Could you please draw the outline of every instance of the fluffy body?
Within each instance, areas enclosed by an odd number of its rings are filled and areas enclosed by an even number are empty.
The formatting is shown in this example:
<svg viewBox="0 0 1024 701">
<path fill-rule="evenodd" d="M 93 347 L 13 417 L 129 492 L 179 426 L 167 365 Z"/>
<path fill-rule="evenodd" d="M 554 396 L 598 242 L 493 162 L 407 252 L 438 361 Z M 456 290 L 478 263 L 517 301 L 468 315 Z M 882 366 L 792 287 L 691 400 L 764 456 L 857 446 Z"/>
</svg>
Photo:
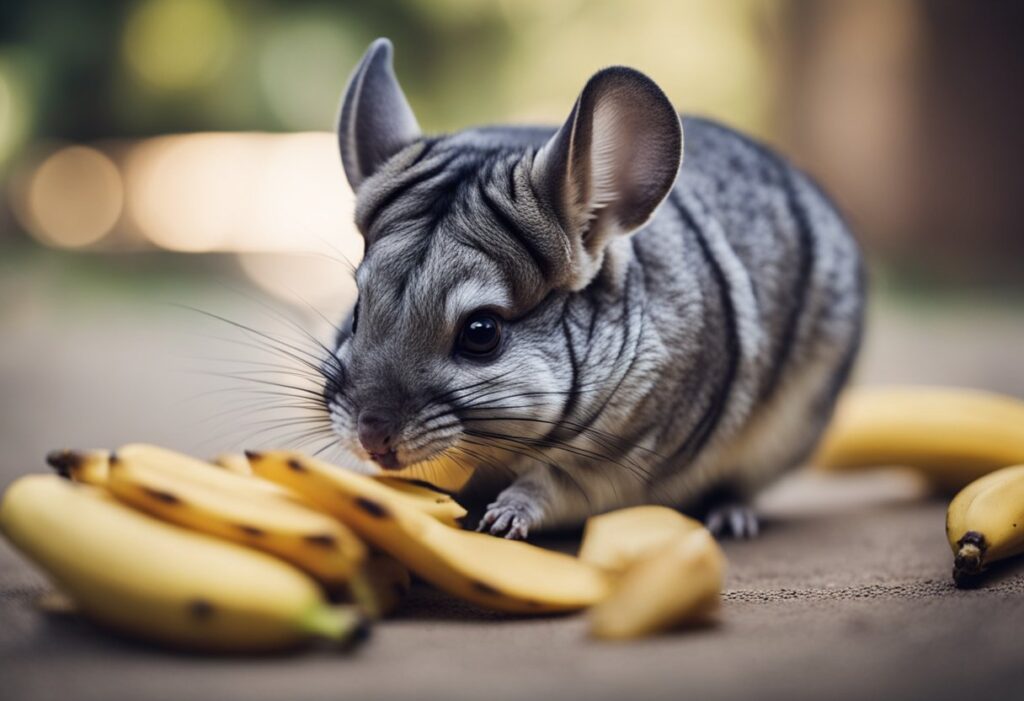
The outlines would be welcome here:
<svg viewBox="0 0 1024 701">
<path fill-rule="evenodd" d="M 357 332 L 340 334 L 325 395 L 340 442 L 362 459 L 367 457 L 356 436 L 359 411 L 382 407 L 396 417 L 395 451 L 402 466 L 439 457 L 477 465 L 476 490 L 503 488 L 488 509 L 481 525 L 496 534 L 523 537 L 533 529 L 577 525 L 591 514 L 649 502 L 694 511 L 711 500 L 742 502 L 809 454 L 826 424 L 857 353 L 863 320 L 864 282 L 859 248 L 835 208 L 809 178 L 762 145 L 710 120 L 683 117 L 684 164 L 654 215 L 630 233 L 606 226 L 607 240 L 593 250 L 581 274 L 581 241 L 572 237 L 537 177 L 557 132 L 554 128 L 490 127 L 413 140 L 357 185 L 357 222 L 368 247 L 356 275 L 359 292 Z M 500 353 L 485 362 L 452 351 L 467 314 L 490 309 L 505 321 Z M 596 178 L 592 191 L 614 197 L 616 185 Z M 590 220 L 601 216 L 605 202 L 591 202 Z M 595 152 L 590 163 L 598 171 L 603 153 Z"/>
</svg>

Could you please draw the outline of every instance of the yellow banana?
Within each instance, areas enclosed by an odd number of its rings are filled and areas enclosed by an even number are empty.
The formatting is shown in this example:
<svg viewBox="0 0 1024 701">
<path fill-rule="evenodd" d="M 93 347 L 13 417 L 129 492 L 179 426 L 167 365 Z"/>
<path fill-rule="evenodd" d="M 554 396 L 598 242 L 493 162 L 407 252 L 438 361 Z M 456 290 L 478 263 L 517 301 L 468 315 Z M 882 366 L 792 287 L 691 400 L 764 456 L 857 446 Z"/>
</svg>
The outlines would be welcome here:
<svg viewBox="0 0 1024 701">
<path fill-rule="evenodd" d="M 673 509 L 661 506 L 640 506 L 622 509 L 589 518 L 586 523 L 579 554 L 580 559 L 613 574 L 620 574 L 639 559 L 656 552 L 690 532 L 703 528 L 701 523 L 685 516 Z"/>
<path fill-rule="evenodd" d="M 975 480 L 956 495 L 948 507 L 946 528 L 947 537 L 954 554 L 954 579 L 960 584 L 966 584 L 993 562 L 1024 553 L 1024 464 L 998 470 Z"/>
<path fill-rule="evenodd" d="M 241 453 L 221 453 L 213 458 L 210 462 L 215 465 L 231 472 L 246 476 L 252 476 L 252 470 L 245 455 Z"/>
<path fill-rule="evenodd" d="M 700 528 L 685 533 L 665 546 L 641 557 L 626 568 L 617 580 L 614 590 L 607 598 L 589 611 L 590 633 L 597 637 L 607 639 L 622 639 L 639 637 L 682 625 L 703 621 L 718 608 L 724 577 L 725 558 L 714 539 L 706 529 Z"/>
<path fill-rule="evenodd" d="M 375 475 L 374 478 L 380 483 L 400 492 L 410 499 L 409 503 L 442 522 L 451 526 L 459 526 L 467 513 L 464 507 L 457 503 L 451 495 L 437 490 L 429 484 L 403 478 Z"/>
<path fill-rule="evenodd" d="M 112 499 L 100 497 L 96 489 L 51 476 L 35 475 L 21 478 L 9 487 L 0 506 L 0 529 L 15 546 L 41 567 L 86 616 L 108 627 L 147 640 L 190 649 L 238 652 L 271 650 L 292 646 L 316 636 L 343 642 L 350 641 L 365 628 L 358 613 L 352 608 L 328 606 L 314 581 L 290 565 L 268 555 L 158 521 Z"/>
<path fill-rule="evenodd" d="M 47 454 L 46 461 L 61 476 L 72 480 L 97 486 L 103 486 L 107 479 L 109 451 L 103 450 L 54 450 Z"/>
<path fill-rule="evenodd" d="M 444 456 L 413 465 L 396 472 L 390 473 L 400 479 L 423 482 L 450 493 L 458 493 L 468 482 L 475 470 Z"/>
<path fill-rule="evenodd" d="M 117 459 L 139 465 L 144 465 L 171 475 L 187 475 L 191 481 L 200 482 L 208 486 L 243 495 L 283 497 L 294 500 L 299 500 L 297 496 L 278 485 L 255 476 L 249 476 L 226 469 L 219 469 L 204 461 L 179 452 L 148 444 L 137 443 L 122 446 L 116 450 Z"/>
<path fill-rule="evenodd" d="M 172 523 L 271 553 L 302 569 L 327 585 L 340 585 L 348 582 L 357 575 L 366 556 L 366 547 L 347 527 L 325 514 L 268 492 L 227 489 L 214 485 L 205 472 L 219 472 L 218 468 L 196 461 L 176 460 L 174 469 L 157 468 L 148 451 L 120 451 L 111 459 L 107 488 L 120 500 L 147 513 Z M 238 479 L 253 481 L 252 477 Z"/>
<path fill-rule="evenodd" d="M 933 387 L 862 387 L 849 390 L 841 397 L 831 424 L 813 461 L 816 466 L 837 470 L 852 468 L 884 466 L 905 466 L 915 468 L 942 489 L 957 490 L 986 473 L 1005 466 L 1024 462 L 1024 401 L 979 390 Z"/>
<path fill-rule="evenodd" d="M 250 462 L 256 474 L 284 485 L 309 499 L 348 524 L 373 545 L 393 556 L 422 578 L 452 594 L 487 608 L 514 613 L 535 613 L 576 610 L 598 602 L 607 594 L 608 580 L 601 571 L 572 557 L 530 545 L 446 526 L 408 503 L 408 498 L 372 479 L 307 456 L 289 452 L 249 453 Z"/>
</svg>

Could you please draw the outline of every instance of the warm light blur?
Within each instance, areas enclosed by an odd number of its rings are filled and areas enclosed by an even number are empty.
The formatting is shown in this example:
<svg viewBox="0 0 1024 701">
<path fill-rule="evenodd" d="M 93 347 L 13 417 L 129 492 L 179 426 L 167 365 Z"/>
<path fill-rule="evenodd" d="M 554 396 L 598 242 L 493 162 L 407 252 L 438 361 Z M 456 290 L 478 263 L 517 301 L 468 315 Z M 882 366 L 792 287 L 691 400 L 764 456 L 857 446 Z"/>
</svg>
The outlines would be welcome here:
<svg viewBox="0 0 1024 701">
<path fill-rule="evenodd" d="M 82 146 L 70 146 L 57 152 L 46 159 L 33 175 L 29 183 L 23 224 L 43 242 L 62 247 L 82 247 L 98 241 L 113 229 L 121 214 L 123 202 L 123 190 L 121 177 L 115 165 L 107 156 L 95 149 Z"/>
<path fill-rule="evenodd" d="M 358 260 L 362 247 L 352 223 L 353 196 L 343 176 L 334 136 L 328 133 L 307 133 L 287 135 L 209 133 L 163 137 L 142 142 L 131 150 L 126 160 L 129 227 L 150 243 L 169 250 L 188 252 L 219 251 L 271 251 L 301 253 L 325 252 Z"/>
</svg>

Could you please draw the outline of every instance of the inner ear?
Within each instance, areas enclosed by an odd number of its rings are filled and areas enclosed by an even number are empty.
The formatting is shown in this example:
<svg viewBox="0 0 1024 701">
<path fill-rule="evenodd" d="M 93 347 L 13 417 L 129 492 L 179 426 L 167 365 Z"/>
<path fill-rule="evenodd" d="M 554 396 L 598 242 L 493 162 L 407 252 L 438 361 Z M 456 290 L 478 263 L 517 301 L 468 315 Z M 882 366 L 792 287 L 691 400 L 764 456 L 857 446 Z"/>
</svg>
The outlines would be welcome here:
<svg viewBox="0 0 1024 701">
<path fill-rule="evenodd" d="M 381 165 L 403 148 L 417 140 L 421 134 L 420 128 L 394 73 L 392 63 L 393 48 L 389 40 L 381 38 L 372 43 L 352 75 L 345 91 L 338 120 L 337 133 L 345 173 L 352 188 L 357 191 L 362 182 L 375 173 Z"/>
<path fill-rule="evenodd" d="M 538 154 L 534 162 L 532 177 L 557 216 L 562 227 L 576 247 L 581 260 L 574 261 L 577 279 L 570 282 L 574 288 L 586 283 L 596 270 L 608 241 L 615 235 L 631 233 L 647 222 L 674 184 L 682 158 L 682 131 L 679 117 L 668 99 L 653 81 L 632 68 L 614 67 L 597 72 L 586 84 L 566 122 Z"/>
</svg>

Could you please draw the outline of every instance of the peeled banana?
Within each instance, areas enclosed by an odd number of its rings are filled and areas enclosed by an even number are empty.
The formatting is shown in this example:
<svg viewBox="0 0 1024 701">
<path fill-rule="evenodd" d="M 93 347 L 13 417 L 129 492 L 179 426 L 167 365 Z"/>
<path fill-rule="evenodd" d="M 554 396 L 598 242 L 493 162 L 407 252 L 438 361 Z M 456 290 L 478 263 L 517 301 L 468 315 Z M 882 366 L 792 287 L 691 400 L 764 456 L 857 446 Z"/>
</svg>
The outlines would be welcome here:
<svg viewBox="0 0 1024 701">
<path fill-rule="evenodd" d="M 685 516 L 673 509 L 661 506 L 639 506 L 614 511 L 589 518 L 585 525 L 579 556 L 581 560 L 613 574 L 620 574 L 640 559 L 653 554 L 681 538 L 686 534 L 704 528 L 701 523 Z"/>
<path fill-rule="evenodd" d="M 997 470 L 974 481 L 957 494 L 948 507 L 946 527 L 947 537 L 955 557 L 953 575 L 958 584 L 968 584 L 991 563 L 1024 553 L 1024 464 Z"/>
<path fill-rule="evenodd" d="M 841 397 L 831 424 L 813 461 L 814 465 L 830 470 L 883 466 L 904 466 L 916 468 L 939 488 L 956 491 L 985 474 L 1005 466 L 1024 462 L 1024 401 L 979 390 L 933 387 L 860 387 L 850 389 Z"/>
<path fill-rule="evenodd" d="M 530 545 L 446 526 L 409 503 L 407 498 L 372 479 L 304 455 L 288 452 L 249 453 L 250 464 L 257 475 L 284 485 L 312 501 L 348 524 L 373 545 L 396 558 L 419 576 L 445 591 L 486 608 L 514 613 L 537 613 L 575 610 L 589 606 L 604 598 L 608 590 L 608 579 L 601 571 L 572 557 Z"/>
<path fill-rule="evenodd" d="M 705 528 L 697 528 L 671 540 L 667 545 L 639 558 L 622 571 L 611 594 L 588 612 L 591 635 L 606 639 L 623 639 L 634 638 L 687 624 L 698 623 L 708 618 L 719 606 L 724 577 L 725 559 L 717 543 Z"/>
<path fill-rule="evenodd" d="M 0 529 L 13 544 L 48 573 L 58 587 L 70 597 L 85 615 L 110 628 L 145 639 L 184 648 L 218 651 L 264 651 L 293 646 L 316 636 L 347 643 L 366 630 L 360 614 L 352 607 L 331 607 L 323 598 L 314 581 L 290 565 L 268 555 L 158 521 L 112 499 L 99 497 L 96 489 L 52 476 L 34 475 L 21 478 L 9 487 L 0 506 Z"/>
<path fill-rule="evenodd" d="M 169 522 L 265 551 L 290 562 L 327 585 L 342 585 L 358 575 L 366 554 L 366 547 L 347 527 L 325 514 L 264 490 L 242 490 L 217 486 L 207 473 L 219 473 L 219 469 L 196 460 L 178 459 L 168 467 L 166 451 L 153 452 L 143 445 L 118 451 L 111 460 L 107 487 L 117 498 L 138 509 Z M 257 481 L 252 478 L 238 477 L 240 481 Z"/>
</svg>

